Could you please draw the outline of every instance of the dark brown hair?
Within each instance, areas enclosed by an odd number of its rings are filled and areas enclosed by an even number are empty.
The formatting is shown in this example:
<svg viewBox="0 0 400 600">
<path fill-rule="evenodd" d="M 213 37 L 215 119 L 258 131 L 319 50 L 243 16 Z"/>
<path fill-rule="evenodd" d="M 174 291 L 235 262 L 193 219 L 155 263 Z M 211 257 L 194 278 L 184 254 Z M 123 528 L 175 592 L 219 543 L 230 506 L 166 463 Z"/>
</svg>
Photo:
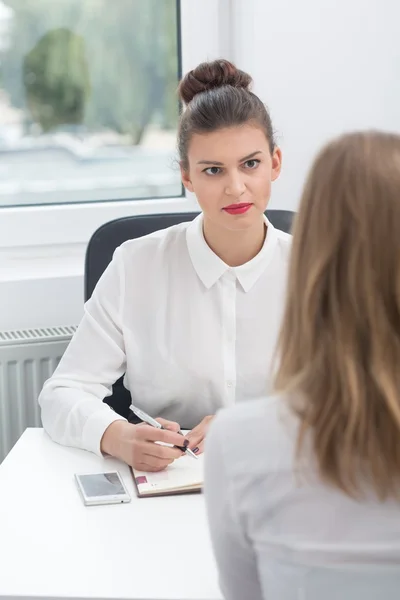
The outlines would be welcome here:
<svg viewBox="0 0 400 600">
<path fill-rule="evenodd" d="M 222 59 L 203 63 L 185 75 L 180 83 L 178 91 L 181 99 L 187 106 L 180 119 L 178 135 L 178 146 L 181 162 L 185 169 L 189 169 L 188 156 L 188 148 L 192 134 L 212 132 L 224 128 L 242 125 L 246 123 L 253 123 L 264 131 L 272 153 L 275 146 L 272 125 L 268 111 L 262 102 L 250 89 L 252 78 L 246 73 L 235 67 L 231 62 Z"/>
<path fill-rule="evenodd" d="M 316 159 L 306 183 L 295 224 L 285 312 L 278 347 L 278 369 L 275 389 L 301 403 L 297 410 L 301 424 L 298 450 L 302 448 L 305 434 L 312 439 L 314 452 L 322 478 L 352 496 L 361 496 L 367 484 L 381 500 L 391 496 L 400 498 L 400 136 L 388 133 L 366 132 L 345 135 L 329 144 Z"/>
</svg>

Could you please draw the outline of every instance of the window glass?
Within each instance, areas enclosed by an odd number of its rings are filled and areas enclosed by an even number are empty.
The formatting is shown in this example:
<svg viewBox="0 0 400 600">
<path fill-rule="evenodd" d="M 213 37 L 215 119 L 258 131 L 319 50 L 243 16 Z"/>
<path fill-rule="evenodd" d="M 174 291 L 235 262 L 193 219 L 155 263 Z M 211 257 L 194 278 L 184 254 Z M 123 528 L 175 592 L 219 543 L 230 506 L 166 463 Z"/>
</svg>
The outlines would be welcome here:
<svg viewBox="0 0 400 600">
<path fill-rule="evenodd" d="M 180 68 L 179 41 L 179 1 L 166 0 L 0 0 L 0 206 L 83 202 L 176 196 L 182 195 L 179 171 L 176 167 L 176 131 L 179 109 L 176 91 Z"/>
</svg>

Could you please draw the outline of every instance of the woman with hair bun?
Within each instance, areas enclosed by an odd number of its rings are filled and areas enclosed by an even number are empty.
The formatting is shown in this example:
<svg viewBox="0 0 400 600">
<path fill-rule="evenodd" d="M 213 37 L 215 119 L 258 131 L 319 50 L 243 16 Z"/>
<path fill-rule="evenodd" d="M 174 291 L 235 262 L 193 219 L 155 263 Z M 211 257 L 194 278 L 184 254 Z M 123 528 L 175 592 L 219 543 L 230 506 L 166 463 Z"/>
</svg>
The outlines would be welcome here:
<svg viewBox="0 0 400 600">
<path fill-rule="evenodd" d="M 270 198 L 272 182 L 280 175 L 281 151 L 275 144 L 270 116 L 261 100 L 250 89 L 252 78 L 225 59 L 199 65 L 185 76 L 179 86 L 180 97 L 186 106 L 179 123 L 178 142 L 183 185 L 196 195 L 202 212 L 193 222 L 181 224 L 123 244 L 117 249 L 111 262 L 86 305 L 84 318 L 53 376 L 45 383 L 40 399 L 44 427 L 56 442 L 114 456 L 141 470 L 161 470 L 183 454 L 180 450 L 155 444 L 157 440 L 183 446 L 178 427 L 191 429 L 187 442 L 194 453 L 201 453 L 209 425 L 218 409 L 268 393 L 270 377 L 270 365 L 277 337 L 283 302 L 291 237 L 273 227 L 264 214 Z M 129 423 L 110 409 L 102 400 L 111 393 L 111 385 L 125 373 L 124 383 L 131 393 L 133 403 L 160 420 L 169 431 Z"/>
</svg>

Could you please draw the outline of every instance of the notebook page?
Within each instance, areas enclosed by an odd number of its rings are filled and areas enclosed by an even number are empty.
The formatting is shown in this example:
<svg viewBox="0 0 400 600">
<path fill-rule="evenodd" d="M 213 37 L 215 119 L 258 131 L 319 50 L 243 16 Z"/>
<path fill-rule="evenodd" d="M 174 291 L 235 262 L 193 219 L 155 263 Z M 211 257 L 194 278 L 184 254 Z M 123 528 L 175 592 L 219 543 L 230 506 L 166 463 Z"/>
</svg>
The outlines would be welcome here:
<svg viewBox="0 0 400 600">
<path fill-rule="evenodd" d="M 133 473 L 140 494 L 145 493 L 159 493 L 188 488 L 195 486 L 199 486 L 203 484 L 204 455 L 200 455 L 197 460 L 187 455 L 176 460 L 163 471 L 156 473 L 139 471 L 134 469 Z"/>
</svg>

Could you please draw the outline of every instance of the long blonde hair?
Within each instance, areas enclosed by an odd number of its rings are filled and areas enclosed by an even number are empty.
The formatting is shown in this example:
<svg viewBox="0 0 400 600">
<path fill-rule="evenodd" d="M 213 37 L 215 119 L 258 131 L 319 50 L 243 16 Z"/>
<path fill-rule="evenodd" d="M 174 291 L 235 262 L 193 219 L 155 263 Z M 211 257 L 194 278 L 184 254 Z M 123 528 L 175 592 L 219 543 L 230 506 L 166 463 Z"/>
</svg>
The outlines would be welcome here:
<svg viewBox="0 0 400 600">
<path fill-rule="evenodd" d="M 321 477 L 353 497 L 363 495 L 365 482 L 382 500 L 390 496 L 400 498 L 400 136 L 378 132 L 347 134 L 329 144 L 317 157 L 306 183 L 295 224 L 285 312 L 277 352 L 278 364 L 275 389 L 302 400 L 297 410 L 301 421 L 298 449 L 300 453 L 307 431 L 310 434 Z"/>
</svg>

